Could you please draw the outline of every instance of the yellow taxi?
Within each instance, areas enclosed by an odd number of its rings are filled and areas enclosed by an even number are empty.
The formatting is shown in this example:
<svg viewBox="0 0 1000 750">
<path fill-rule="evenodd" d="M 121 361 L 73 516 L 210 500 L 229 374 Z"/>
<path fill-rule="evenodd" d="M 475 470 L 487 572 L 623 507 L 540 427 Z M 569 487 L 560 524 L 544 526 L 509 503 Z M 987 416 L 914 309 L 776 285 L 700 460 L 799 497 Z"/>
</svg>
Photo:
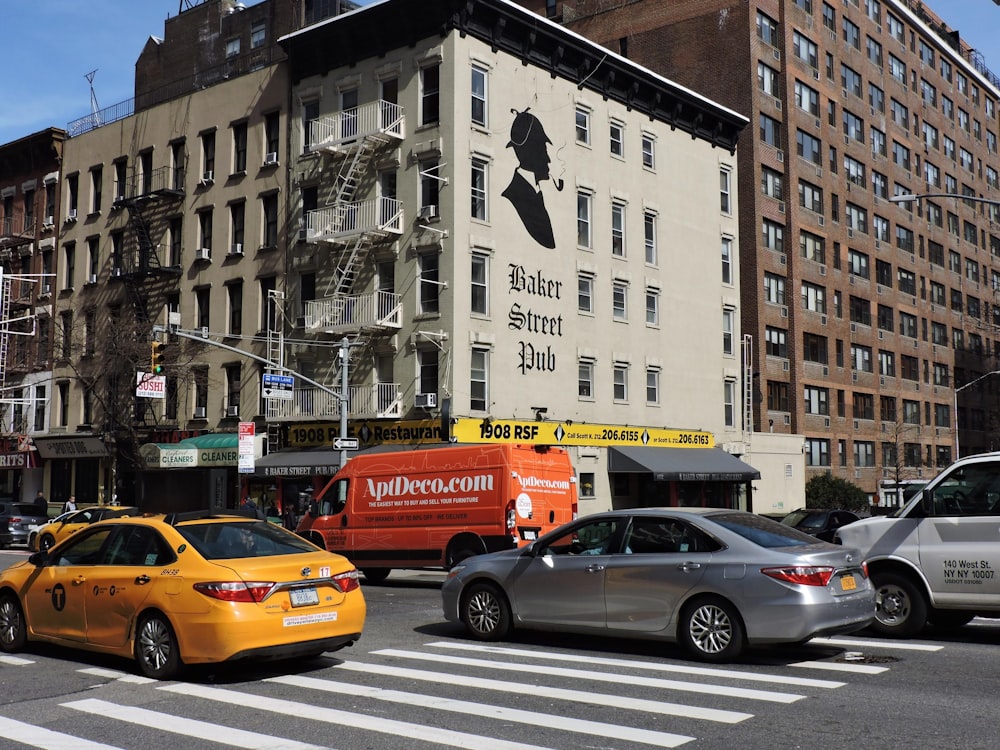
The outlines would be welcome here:
<svg viewBox="0 0 1000 750">
<path fill-rule="evenodd" d="M 237 515 L 213 515 L 208 511 L 150 516 L 122 517 L 95 523 L 46 551 L 38 552 L 0 573 L 0 649 L 9 653 L 22 650 L 30 640 L 134 658 L 140 674 L 157 679 L 172 679 L 184 665 L 256 658 L 293 658 L 316 655 L 351 645 L 360 638 L 367 611 L 356 568 L 345 558 L 322 549 L 273 523 Z"/>
<path fill-rule="evenodd" d="M 62 514 L 40 527 L 38 531 L 29 541 L 29 547 L 35 551 L 46 551 L 62 540 L 93 523 L 110 518 L 139 515 L 139 511 L 137 507 L 108 505 L 106 506 L 96 506 Z"/>
</svg>

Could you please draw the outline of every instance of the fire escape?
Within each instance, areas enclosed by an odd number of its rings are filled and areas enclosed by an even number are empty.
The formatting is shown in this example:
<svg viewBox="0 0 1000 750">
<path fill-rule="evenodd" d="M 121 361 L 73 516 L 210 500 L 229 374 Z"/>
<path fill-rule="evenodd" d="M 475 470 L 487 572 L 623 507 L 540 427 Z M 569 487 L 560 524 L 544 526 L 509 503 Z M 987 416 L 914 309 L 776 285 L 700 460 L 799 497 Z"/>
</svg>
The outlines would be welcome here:
<svg viewBox="0 0 1000 750">
<path fill-rule="evenodd" d="M 382 337 L 398 331 L 402 324 L 400 294 L 386 290 L 361 291 L 356 288 L 359 274 L 374 248 L 401 235 L 403 228 L 402 202 L 389 196 L 364 197 L 360 185 L 374 182 L 373 163 L 383 149 L 397 145 L 405 137 L 403 108 L 389 101 L 376 101 L 347 109 L 309 123 L 311 149 L 325 155 L 324 172 L 332 176 L 332 202 L 322 208 L 306 212 L 303 220 L 304 240 L 330 247 L 335 267 L 324 297 L 306 303 L 305 321 L 306 331 L 342 338 L 346 337 L 364 350 Z M 353 417 L 397 417 L 400 413 L 399 385 L 395 383 L 376 383 L 369 386 L 351 386 L 348 406 Z M 339 414 L 341 405 L 331 403 L 319 413 Z"/>
</svg>

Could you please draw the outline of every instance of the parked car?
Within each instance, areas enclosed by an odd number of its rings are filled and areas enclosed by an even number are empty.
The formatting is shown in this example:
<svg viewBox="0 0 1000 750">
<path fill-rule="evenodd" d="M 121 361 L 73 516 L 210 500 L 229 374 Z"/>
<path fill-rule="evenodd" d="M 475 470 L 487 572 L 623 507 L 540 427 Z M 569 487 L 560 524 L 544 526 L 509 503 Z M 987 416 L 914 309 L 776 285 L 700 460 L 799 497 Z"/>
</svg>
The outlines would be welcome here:
<svg viewBox="0 0 1000 750">
<path fill-rule="evenodd" d="M 27 543 L 27 547 L 31 550 L 38 551 L 38 532 L 48 524 L 59 523 L 76 511 L 65 511 L 57 516 L 46 520 L 37 524 L 32 524 L 28 526 Z"/>
<path fill-rule="evenodd" d="M 851 511 L 839 509 L 814 509 L 802 508 L 794 511 L 785 516 L 781 522 L 806 533 L 828 542 L 833 542 L 836 530 L 849 523 L 859 520 L 859 516 Z"/>
<path fill-rule="evenodd" d="M 89 525 L 101 520 L 118 517 L 140 515 L 138 508 L 130 506 L 116 506 L 109 505 L 91 507 L 62 514 L 39 530 L 37 535 L 33 538 L 34 542 L 33 551 L 46 551 L 59 542 Z"/>
<path fill-rule="evenodd" d="M 14 501 L 10 498 L 0 498 L 0 549 L 5 549 L 11 545 L 13 541 L 12 533 L 10 532 L 9 525 L 13 513 Z"/>
<path fill-rule="evenodd" d="M 737 658 L 747 646 L 804 642 L 815 636 L 854 632 L 874 620 L 875 595 L 856 550 L 827 543 L 762 516 L 734 510 L 694 508 L 643 508 L 595 514 L 560 527 L 526 547 L 468 558 L 451 570 L 442 588 L 444 616 L 451 621 L 461 621 L 472 638 L 499 641 L 516 628 L 577 632 L 599 632 L 620 637 L 661 639 L 680 642 L 691 655 L 706 661 L 720 662 Z"/>
<path fill-rule="evenodd" d="M 165 516 L 123 517 L 93 523 L 47 551 L 37 553 L 0 573 L 0 650 L 18 652 L 31 640 L 133 658 L 142 674 L 155 679 L 170 679 L 185 665 L 255 658 L 289 658 L 315 655 L 353 644 L 361 635 L 367 611 L 355 568 L 346 558 L 321 549 L 289 531 L 265 521 L 237 516 L 216 516 L 207 511 Z"/>
<path fill-rule="evenodd" d="M 32 503 L 6 503 L 0 500 L 0 519 L 6 519 L 12 537 L 11 544 L 26 545 L 28 539 L 30 526 L 44 524 L 49 520 L 47 515 L 43 514 L 39 507 Z M 5 511 L 4 506 L 10 509 Z"/>
</svg>

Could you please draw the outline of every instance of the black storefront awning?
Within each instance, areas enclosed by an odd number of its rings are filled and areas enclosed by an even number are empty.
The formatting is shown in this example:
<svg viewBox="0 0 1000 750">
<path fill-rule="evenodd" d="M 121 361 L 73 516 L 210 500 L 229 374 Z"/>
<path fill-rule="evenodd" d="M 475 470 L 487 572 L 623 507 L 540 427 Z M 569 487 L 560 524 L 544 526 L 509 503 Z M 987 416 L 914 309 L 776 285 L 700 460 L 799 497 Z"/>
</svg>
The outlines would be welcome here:
<svg viewBox="0 0 1000 750">
<path fill-rule="evenodd" d="M 280 477 L 331 476 L 340 468 L 340 452 L 325 448 L 310 450 L 285 450 L 273 452 L 255 461 L 253 474 L 258 477 Z"/>
<path fill-rule="evenodd" d="M 657 481 L 735 481 L 740 482 L 760 479 L 760 472 L 727 452 L 718 448 L 664 448 L 642 447 L 610 447 L 608 459 L 608 471 L 614 473 L 652 473 Z"/>
</svg>

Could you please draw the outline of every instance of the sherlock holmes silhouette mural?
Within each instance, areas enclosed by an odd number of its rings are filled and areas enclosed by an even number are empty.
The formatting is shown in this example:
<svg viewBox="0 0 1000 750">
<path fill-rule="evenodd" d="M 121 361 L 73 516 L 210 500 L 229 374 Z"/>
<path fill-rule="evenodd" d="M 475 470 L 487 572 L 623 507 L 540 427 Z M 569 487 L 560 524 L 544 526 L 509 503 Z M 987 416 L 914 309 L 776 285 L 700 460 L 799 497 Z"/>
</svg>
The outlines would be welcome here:
<svg viewBox="0 0 1000 750">
<path fill-rule="evenodd" d="M 551 144 L 539 119 L 529 112 L 530 107 L 522 111 L 510 110 L 515 116 L 510 129 L 510 139 L 506 147 L 513 149 L 518 165 L 509 184 L 502 194 L 512 205 L 528 233 L 538 244 L 550 249 L 555 248 L 555 244 L 550 216 L 546 208 L 541 182 L 550 179 L 548 146 Z M 563 180 L 554 180 L 555 189 L 560 192 L 563 188 Z M 533 183 L 526 178 L 525 173 L 531 176 Z"/>
</svg>

